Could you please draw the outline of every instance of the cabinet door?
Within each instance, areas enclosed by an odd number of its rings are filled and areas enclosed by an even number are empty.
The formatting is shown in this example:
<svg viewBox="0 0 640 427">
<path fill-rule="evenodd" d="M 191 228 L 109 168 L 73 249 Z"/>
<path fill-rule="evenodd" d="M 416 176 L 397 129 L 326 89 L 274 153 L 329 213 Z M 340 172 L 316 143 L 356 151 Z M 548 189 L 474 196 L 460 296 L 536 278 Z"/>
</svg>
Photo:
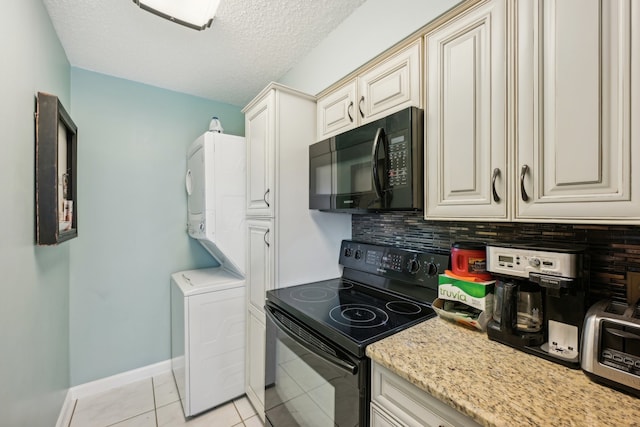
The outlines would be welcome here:
<svg viewBox="0 0 640 427">
<path fill-rule="evenodd" d="M 248 227 L 247 236 L 248 266 L 246 279 L 247 281 L 247 294 L 248 304 L 256 310 L 260 312 L 264 312 L 265 293 L 274 287 L 274 241 L 275 237 L 274 228 L 274 221 L 269 219 L 247 219 L 247 226 Z"/>
<path fill-rule="evenodd" d="M 245 391 L 249 400 L 264 423 L 264 398 L 265 376 L 265 346 L 266 338 L 265 315 L 255 311 L 251 306 L 248 311 L 247 323 L 246 364 L 245 376 L 246 386 Z"/>
<path fill-rule="evenodd" d="M 245 119 L 246 144 L 247 148 L 247 216 L 274 216 L 274 192 L 275 174 L 274 167 L 275 155 L 274 151 L 275 143 L 275 93 L 271 91 L 250 110 L 246 112 Z"/>
<path fill-rule="evenodd" d="M 421 107 L 420 97 L 421 93 L 421 40 L 418 39 L 408 47 L 390 57 L 358 78 L 358 96 L 357 109 L 362 124 L 376 120 L 401 109 L 412 106 Z"/>
<path fill-rule="evenodd" d="M 317 141 L 322 140 L 334 135 L 356 127 L 359 122 L 356 103 L 356 94 L 357 86 L 355 80 L 317 100 Z"/>
<path fill-rule="evenodd" d="M 372 389 L 371 396 L 371 409 L 378 405 L 384 414 L 390 414 L 385 421 L 379 421 L 379 425 L 386 426 L 399 424 L 403 426 L 414 427 L 434 426 L 445 427 L 479 427 L 478 423 L 439 400 L 375 362 L 371 365 L 371 385 Z"/>
<path fill-rule="evenodd" d="M 377 405 L 375 403 L 371 403 L 370 408 L 371 427 L 403 427 L 403 425 L 399 423 L 387 414 Z"/>
<path fill-rule="evenodd" d="M 633 182 L 633 172 L 637 185 L 640 167 L 640 130 L 637 110 L 640 79 L 639 50 L 640 43 L 638 10 L 635 0 L 604 1 L 598 0 L 523 0 L 518 2 L 517 29 L 517 74 L 516 171 L 518 177 L 516 218 L 524 220 L 554 220 L 592 222 L 617 220 L 636 223 L 640 220 L 640 192 Z"/>
<path fill-rule="evenodd" d="M 506 96 L 507 92 L 506 73 L 506 8 L 504 0 L 489 1 L 442 26 L 426 36 L 426 96 L 425 133 L 426 137 L 425 180 L 426 195 L 425 218 L 491 219 L 506 220 L 509 214 L 508 203 L 506 132 Z"/>
</svg>

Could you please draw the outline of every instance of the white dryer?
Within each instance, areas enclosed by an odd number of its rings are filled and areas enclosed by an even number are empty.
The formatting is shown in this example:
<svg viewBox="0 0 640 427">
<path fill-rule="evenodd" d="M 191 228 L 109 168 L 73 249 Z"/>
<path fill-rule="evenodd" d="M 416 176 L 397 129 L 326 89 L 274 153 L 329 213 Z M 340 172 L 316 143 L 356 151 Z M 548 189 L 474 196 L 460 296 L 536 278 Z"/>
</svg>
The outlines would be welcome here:
<svg viewBox="0 0 640 427">
<path fill-rule="evenodd" d="M 193 416 L 244 394 L 245 322 L 245 280 L 222 267 L 184 271 L 171 274 L 171 360 L 172 368 L 185 416 Z"/>
</svg>

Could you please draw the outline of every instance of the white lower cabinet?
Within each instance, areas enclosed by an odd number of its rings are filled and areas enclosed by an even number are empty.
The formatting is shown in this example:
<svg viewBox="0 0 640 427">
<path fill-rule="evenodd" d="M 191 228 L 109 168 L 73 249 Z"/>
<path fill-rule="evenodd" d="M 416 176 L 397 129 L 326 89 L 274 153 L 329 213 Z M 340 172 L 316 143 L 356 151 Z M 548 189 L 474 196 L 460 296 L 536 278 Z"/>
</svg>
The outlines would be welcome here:
<svg viewBox="0 0 640 427">
<path fill-rule="evenodd" d="M 265 315 L 252 307 L 249 306 L 247 322 L 247 348 L 245 368 L 246 385 L 245 390 L 248 397 L 255 407 L 256 411 L 264 423 L 265 420 L 264 415 L 265 370 L 265 336 L 266 332 L 265 319 Z"/>
<path fill-rule="evenodd" d="M 246 294 L 247 300 L 246 360 L 245 365 L 245 391 L 249 399 L 264 422 L 265 351 L 265 317 L 264 310 L 265 292 L 274 287 L 273 271 L 274 253 L 274 220 L 270 218 L 248 218 L 247 223 L 247 242 L 248 264 L 246 280 L 248 285 Z"/>
<path fill-rule="evenodd" d="M 370 423 L 371 427 L 401 427 L 402 425 L 387 414 L 386 414 L 384 410 L 374 403 L 371 403 Z"/>
<path fill-rule="evenodd" d="M 442 402 L 373 361 L 372 366 L 371 427 L 400 427 L 404 426 L 411 427 L 476 427 L 480 425 L 475 421 Z"/>
</svg>

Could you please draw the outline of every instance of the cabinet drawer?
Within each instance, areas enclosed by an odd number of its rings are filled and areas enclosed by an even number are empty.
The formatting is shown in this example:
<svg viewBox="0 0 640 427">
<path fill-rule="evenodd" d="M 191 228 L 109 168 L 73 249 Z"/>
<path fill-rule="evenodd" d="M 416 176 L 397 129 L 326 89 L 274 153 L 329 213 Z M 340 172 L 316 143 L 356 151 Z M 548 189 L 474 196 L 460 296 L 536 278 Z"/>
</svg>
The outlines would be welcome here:
<svg viewBox="0 0 640 427">
<path fill-rule="evenodd" d="M 380 365 L 372 363 L 372 391 L 371 400 L 399 420 L 404 425 L 413 427 L 425 426 L 449 426 L 453 427 L 468 426 L 480 426 L 475 421 L 435 398 Z"/>
</svg>

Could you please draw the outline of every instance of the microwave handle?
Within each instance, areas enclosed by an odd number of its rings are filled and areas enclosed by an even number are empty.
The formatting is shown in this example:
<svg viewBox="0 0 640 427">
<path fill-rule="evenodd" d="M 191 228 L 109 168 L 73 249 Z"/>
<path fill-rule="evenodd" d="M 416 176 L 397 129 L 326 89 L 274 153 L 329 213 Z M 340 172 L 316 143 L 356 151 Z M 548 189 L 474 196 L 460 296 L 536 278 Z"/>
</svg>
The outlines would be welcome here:
<svg viewBox="0 0 640 427">
<path fill-rule="evenodd" d="M 371 161 L 372 165 L 372 175 L 376 194 L 380 198 L 382 198 L 382 193 L 381 186 L 379 180 L 377 160 L 378 152 L 380 143 L 386 136 L 383 128 L 378 128 L 375 136 L 373 145 L 372 150 L 372 157 Z"/>
</svg>

